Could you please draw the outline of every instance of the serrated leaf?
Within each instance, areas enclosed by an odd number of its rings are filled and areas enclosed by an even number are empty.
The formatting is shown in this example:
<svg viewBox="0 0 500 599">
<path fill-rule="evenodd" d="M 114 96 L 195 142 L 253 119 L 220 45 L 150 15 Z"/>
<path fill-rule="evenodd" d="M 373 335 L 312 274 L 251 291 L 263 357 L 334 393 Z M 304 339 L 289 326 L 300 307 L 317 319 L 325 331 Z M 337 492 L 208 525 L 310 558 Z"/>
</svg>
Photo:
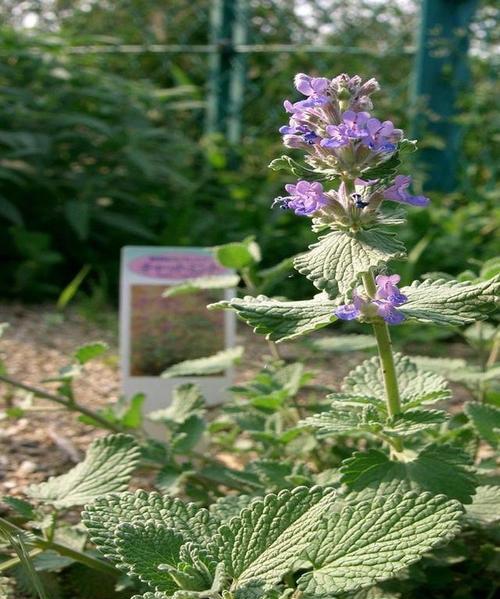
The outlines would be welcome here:
<svg viewBox="0 0 500 599">
<path fill-rule="evenodd" d="M 354 492 L 363 492 L 362 499 L 366 496 L 386 495 L 397 492 L 416 491 L 429 491 L 435 495 L 444 494 L 463 503 L 470 503 L 477 484 L 477 479 L 471 466 L 470 457 L 461 449 L 447 445 L 432 444 L 426 447 L 413 459 L 403 462 L 389 459 L 385 453 L 374 449 L 364 452 L 355 452 L 352 457 L 344 461 L 341 467 L 341 482 Z"/>
<path fill-rule="evenodd" d="M 3 496 L 1 501 L 17 512 L 17 514 L 26 519 L 33 519 L 35 516 L 35 511 L 34 507 L 28 502 L 22 499 L 15 497 Z"/>
<path fill-rule="evenodd" d="M 185 540 L 181 534 L 163 525 L 152 522 L 137 522 L 133 523 L 121 523 L 116 530 L 116 542 L 117 552 L 126 568 L 129 575 L 135 576 L 158 591 L 174 592 L 178 587 L 167 572 L 159 570 L 158 566 L 166 564 L 175 567 L 179 561 L 180 549 Z"/>
<path fill-rule="evenodd" d="M 394 359 L 401 401 L 404 409 L 412 408 L 422 404 L 426 404 L 448 399 L 451 395 L 446 380 L 438 374 L 419 370 L 409 357 L 396 353 Z M 342 385 L 342 391 L 346 394 L 354 396 L 374 397 L 381 406 L 384 401 L 385 391 L 383 375 L 378 357 L 374 357 L 365 361 L 348 374 Z M 335 399 L 335 393 L 328 398 Z"/>
<path fill-rule="evenodd" d="M 186 376 L 204 376 L 222 373 L 234 364 L 242 357 L 245 349 L 241 346 L 235 347 L 220 351 L 213 355 L 201 358 L 183 361 L 172 366 L 165 370 L 161 375 L 164 378 L 170 378 Z"/>
<path fill-rule="evenodd" d="M 500 276 L 488 281 L 477 284 L 471 284 L 467 282 L 460 283 L 456 281 L 435 280 L 415 281 L 411 286 L 402 288 L 402 293 L 407 296 L 408 301 L 398 308 L 409 319 L 442 325 L 455 325 L 460 326 L 484 319 L 498 297 L 500 286 Z"/>
<path fill-rule="evenodd" d="M 105 557 L 119 563 L 121 559 L 117 549 L 116 540 L 116 531 L 118 526 L 123 523 L 133 524 L 137 522 L 155 523 L 174 530 L 187 540 L 196 543 L 211 538 L 216 523 L 211 520 L 209 512 L 192 504 L 187 504 L 176 498 L 154 492 L 150 493 L 140 490 L 133 493 L 127 492 L 99 497 L 90 505 L 86 505 L 82 514 L 82 520 L 89 532 L 89 536 L 91 540 Z"/>
<path fill-rule="evenodd" d="M 490 405 L 482 404 L 478 402 L 468 402 L 463 409 L 470 420 L 473 427 L 481 439 L 489 443 L 492 447 L 496 448 L 500 442 L 500 409 Z"/>
<path fill-rule="evenodd" d="M 179 284 L 170 286 L 163 292 L 162 297 L 172 297 L 185 294 L 192 293 L 202 290 L 213 289 L 228 289 L 236 287 L 239 284 L 240 278 L 237 274 L 230 274 L 224 275 L 202 277 L 186 280 Z"/>
<path fill-rule="evenodd" d="M 438 544 L 450 539 L 458 532 L 458 520 L 462 512 L 461 507 L 457 502 L 448 500 L 443 495 L 433 496 L 427 493 L 419 494 L 410 493 L 403 495 L 375 498 L 371 501 L 352 506 L 347 506 L 338 514 L 329 514 L 322 521 L 317 533 L 316 544 L 306 553 L 313 570 L 298 578 L 298 589 L 308 595 L 330 595 L 334 593 L 353 591 L 392 577 L 400 570 L 421 558 L 423 554 Z"/>
<path fill-rule="evenodd" d="M 202 415 L 206 412 L 205 405 L 205 401 L 200 389 L 197 385 L 189 383 L 176 387 L 173 392 L 171 405 L 166 408 L 154 411 L 148 414 L 148 419 L 157 422 L 180 424 L 184 423 L 187 419 L 194 415 Z"/>
<path fill-rule="evenodd" d="M 75 351 L 74 356 L 78 363 L 82 365 L 93 359 L 97 358 L 104 353 L 109 350 L 108 344 L 103 342 L 95 342 L 93 343 L 89 343 L 81 346 Z"/>
<path fill-rule="evenodd" d="M 466 506 L 466 515 L 468 519 L 475 523 L 486 525 L 491 524 L 500 520 L 500 486 L 488 485 L 477 487 L 476 494 L 473 498 L 472 504 Z"/>
<path fill-rule="evenodd" d="M 299 422 L 298 426 L 303 427 L 311 427 L 317 430 L 317 436 L 321 438 L 332 435 L 360 433 L 363 432 L 374 432 L 382 430 L 382 420 L 376 409 L 371 405 L 359 406 L 355 407 L 350 405 L 333 404 L 332 408 L 327 412 L 316 414 Z"/>
<path fill-rule="evenodd" d="M 266 335 L 266 339 L 280 342 L 293 339 L 323 327 L 337 320 L 334 311 L 336 304 L 325 295 L 320 294 L 309 300 L 287 302 L 271 299 L 262 295 L 255 297 L 247 296 L 242 299 L 237 298 L 209 305 L 209 309 L 227 308 L 235 310 L 240 318 L 254 328 L 254 332 Z"/>
<path fill-rule="evenodd" d="M 310 251 L 295 258 L 294 265 L 297 271 L 306 276 L 319 290 L 324 290 L 331 296 L 336 297 L 339 293 L 344 299 L 358 282 L 361 274 L 388 262 L 389 260 L 403 257 L 405 253 L 404 247 L 391 232 L 380 229 L 371 229 L 353 233 L 338 231 L 334 231 L 319 239 L 319 242 L 310 246 Z"/>
<path fill-rule="evenodd" d="M 329 352 L 343 352 L 360 351 L 377 347 L 375 337 L 369 335 L 353 334 L 349 334 L 347 335 L 337 335 L 329 337 L 322 337 L 317 339 L 313 339 L 310 343 L 311 347 L 315 350 Z"/>
<path fill-rule="evenodd" d="M 446 412 L 437 410 L 422 410 L 410 409 L 388 420 L 384 425 L 383 430 L 384 434 L 391 436 L 402 437 L 410 436 L 414 434 L 430 430 L 442 424 L 447 418 Z"/>
<path fill-rule="evenodd" d="M 285 490 L 276 495 L 271 494 L 262 499 L 257 499 L 241 512 L 240 516 L 231 520 L 228 524 L 220 527 L 213 544 L 213 551 L 217 556 L 219 561 L 224 561 L 228 572 L 234 579 L 233 590 L 237 591 L 246 587 L 261 583 L 276 584 L 297 558 L 312 542 L 316 532 L 314 528 L 319 523 L 321 514 L 334 504 L 335 495 L 332 489 L 298 487 L 290 491 Z M 283 560 L 281 552 L 286 546 L 288 553 Z M 296 547 L 292 557 L 290 552 L 291 547 Z M 306 529 L 308 523 L 312 525 Z"/>
<path fill-rule="evenodd" d="M 126 489 L 130 480 L 132 473 L 139 463 L 140 455 L 140 449 L 134 438 L 128 435 L 118 434 L 99 439 L 92 443 L 87 451 L 85 459 L 65 474 L 51 478 L 46 482 L 30 486 L 27 492 L 31 497 L 48 502 L 58 508 L 65 508 L 86 503 L 104 494 L 119 491 Z"/>
<path fill-rule="evenodd" d="M 228 521 L 232 518 L 239 515 L 242 509 L 248 506 L 255 497 L 248 495 L 228 495 L 223 497 L 218 498 L 217 501 L 209 506 L 210 513 L 222 523 Z"/>
</svg>

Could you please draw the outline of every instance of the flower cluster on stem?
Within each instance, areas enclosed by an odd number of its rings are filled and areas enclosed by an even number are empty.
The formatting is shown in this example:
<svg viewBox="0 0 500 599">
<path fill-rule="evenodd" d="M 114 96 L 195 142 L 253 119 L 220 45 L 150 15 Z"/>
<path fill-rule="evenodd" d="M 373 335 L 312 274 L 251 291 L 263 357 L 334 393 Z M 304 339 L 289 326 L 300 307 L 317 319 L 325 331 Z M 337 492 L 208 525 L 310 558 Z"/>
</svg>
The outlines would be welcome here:
<svg viewBox="0 0 500 599">
<path fill-rule="evenodd" d="M 295 87 L 305 98 L 292 103 L 289 99 L 284 102 L 285 109 L 290 116 L 288 124 L 280 128 L 285 147 L 305 150 L 305 162 L 320 174 L 327 174 L 328 178 L 353 182 L 348 190 L 344 182 L 336 189 L 325 189 L 322 183 L 303 180 L 285 186 L 288 195 L 276 198 L 275 205 L 291 210 L 297 215 L 311 217 L 320 225 L 356 230 L 377 222 L 380 216 L 380 209 L 384 201 L 415 206 L 426 206 L 430 200 L 424 196 L 411 194 L 409 190 L 412 181 L 410 176 L 398 175 L 391 181 L 381 177 L 367 177 L 372 170 L 382 166 L 398 152 L 404 131 L 395 127 L 390 120 L 381 121 L 369 112 L 372 108 L 371 94 L 380 88 L 375 78 L 364 82 L 360 77 L 343 74 L 331 79 L 309 76 L 302 73 L 295 76 Z"/>
</svg>

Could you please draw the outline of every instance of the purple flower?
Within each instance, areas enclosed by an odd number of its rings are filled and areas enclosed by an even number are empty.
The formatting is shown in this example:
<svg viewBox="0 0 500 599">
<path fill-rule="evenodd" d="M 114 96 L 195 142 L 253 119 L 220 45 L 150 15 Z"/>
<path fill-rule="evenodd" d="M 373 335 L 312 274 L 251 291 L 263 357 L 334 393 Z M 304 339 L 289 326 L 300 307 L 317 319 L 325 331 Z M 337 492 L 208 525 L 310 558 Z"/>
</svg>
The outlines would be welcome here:
<svg viewBox="0 0 500 599">
<path fill-rule="evenodd" d="M 369 118 L 366 123 L 366 135 L 363 140 L 363 143 L 371 149 L 377 152 L 392 152 L 396 149 L 396 145 L 402 136 L 402 130 L 396 129 L 391 121 L 380 122 L 377 118 Z"/>
<path fill-rule="evenodd" d="M 286 146 L 293 147 L 299 147 L 304 143 L 310 145 L 314 145 L 320 138 L 314 131 L 305 125 L 295 125 L 291 122 L 290 126 L 282 126 L 279 130 L 283 136 L 283 140 Z"/>
<path fill-rule="evenodd" d="M 415 206 L 428 206 L 430 199 L 424 196 L 412 196 L 407 190 L 410 185 L 412 180 L 410 176 L 399 175 L 395 177 L 394 184 L 385 190 L 383 194 L 384 199 Z"/>
<path fill-rule="evenodd" d="M 355 291 L 353 293 L 353 304 L 345 304 L 338 307 L 334 312 L 337 317 L 344 320 L 351 320 L 355 319 L 361 315 L 361 311 L 363 307 L 367 302 Z"/>
<path fill-rule="evenodd" d="M 283 197 L 279 197 L 275 199 L 273 206 L 277 204 L 286 209 L 287 208 L 293 210 L 296 215 L 308 216 L 313 214 L 328 203 L 328 197 L 324 194 L 322 184 L 318 182 L 310 182 L 302 180 L 295 185 L 291 184 L 285 185 L 285 189 L 291 195 Z"/>
<path fill-rule="evenodd" d="M 353 303 L 339 306 L 335 311 L 336 316 L 344 320 L 351 320 L 363 316 L 370 318 L 377 314 L 390 324 L 399 324 L 405 320 L 405 316 L 396 308 L 407 302 L 407 297 L 396 287 L 400 280 L 400 276 L 396 274 L 391 276 L 379 275 L 376 278 L 377 291 L 374 299 L 361 297 L 358 292 L 353 291 Z"/>
<path fill-rule="evenodd" d="M 327 78 L 321 77 L 311 77 L 303 73 L 297 73 L 294 78 L 294 83 L 297 90 L 305 96 L 324 95 L 326 94 L 331 82 Z"/>
<path fill-rule="evenodd" d="M 349 144 L 353 141 L 357 141 L 368 135 L 365 126 L 370 117 L 369 113 L 365 112 L 358 112 L 348 111 L 342 114 L 342 122 L 338 125 L 330 125 L 326 127 L 326 133 L 330 136 L 321 142 L 321 146 L 332 148 L 338 148 Z"/>
</svg>

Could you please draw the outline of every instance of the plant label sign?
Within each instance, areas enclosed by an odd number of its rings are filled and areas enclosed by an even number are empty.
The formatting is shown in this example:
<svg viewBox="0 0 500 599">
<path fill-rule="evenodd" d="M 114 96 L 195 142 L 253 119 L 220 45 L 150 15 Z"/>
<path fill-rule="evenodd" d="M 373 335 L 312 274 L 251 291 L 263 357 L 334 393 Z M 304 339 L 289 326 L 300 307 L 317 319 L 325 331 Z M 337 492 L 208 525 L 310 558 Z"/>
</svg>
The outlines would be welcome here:
<svg viewBox="0 0 500 599">
<path fill-rule="evenodd" d="M 234 291 L 226 289 L 205 289 L 165 296 L 165 292 L 170 288 L 200 277 L 227 277 L 234 272 L 218 264 L 209 249 L 186 247 L 129 246 L 122 249 L 120 287 L 120 347 L 123 394 L 129 398 L 138 393 L 146 395 L 145 413 L 166 407 L 171 401 L 173 388 L 184 383 L 195 383 L 200 386 L 208 403 L 213 405 L 223 400 L 224 391 L 231 383 L 232 373 L 230 367 L 220 371 L 214 370 L 202 376 L 164 376 L 165 371 L 181 362 L 208 357 L 233 347 L 235 343 L 235 317 L 229 312 L 207 310 L 207 304 L 234 296 Z"/>
</svg>

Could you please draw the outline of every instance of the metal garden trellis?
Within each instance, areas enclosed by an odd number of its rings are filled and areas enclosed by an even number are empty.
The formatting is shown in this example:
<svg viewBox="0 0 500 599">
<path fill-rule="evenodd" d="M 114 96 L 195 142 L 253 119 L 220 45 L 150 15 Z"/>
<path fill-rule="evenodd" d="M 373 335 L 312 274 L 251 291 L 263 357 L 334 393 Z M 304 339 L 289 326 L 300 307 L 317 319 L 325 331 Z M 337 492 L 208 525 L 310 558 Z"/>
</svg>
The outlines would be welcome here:
<svg viewBox="0 0 500 599">
<path fill-rule="evenodd" d="M 425 149 L 421 156 L 428 175 L 427 187 L 451 192 L 457 185 L 457 159 L 461 138 L 460 128 L 454 120 L 459 93 L 466 89 L 469 79 L 467 56 L 468 50 L 468 26 L 477 7 L 477 0 L 422 0 L 421 17 L 418 45 L 416 51 L 411 96 L 414 111 L 412 131 L 419 138 L 427 131 L 440 138 L 443 145 L 442 149 Z M 207 131 L 224 133 L 230 143 L 237 143 L 240 137 L 241 121 L 239 117 L 244 92 L 245 70 L 245 54 L 252 52 L 344 52 L 357 52 L 356 47 L 352 49 L 318 46 L 274 45 L 246 45 L 248 28 L 247 13 L 247 0 L 212 0 L 212 41 L 211 80 L 207 105 Z"/>
<path fill-rule="evenodd" d="M 456 187 L 457 175 L 457 159 L 461 138 L 460 128 L 455 122 L 457 98 L 468 86 L 468 27 L 479 0 L 421 0 L 421 18 L 410 93 L 413 107 L 412 133 L 421 138 L 426 130 L 441 139 L 442 148 L 428 148 L 419 153 L 428 175 L 426 188 L 450 191 Z M 208 44 L 91 45 L 70 47 L 64 50 L 73 53 L 109 53 L 138 54 L 155 53 L 167 55 L 192 54 L 207 55 L 209 59 L 205 125 L 206 133 L 221 133 L 230 144 L 235 145 L 240 141 L 242 129 L 242 111 L 245 89 L 247 56 L 257 53 L 366 54 L 366 50 L 354 47 L 294 44 L 248 44 L 249 22 L 249 0 L 211 0 L 210 39 Z"/>
</svg>

